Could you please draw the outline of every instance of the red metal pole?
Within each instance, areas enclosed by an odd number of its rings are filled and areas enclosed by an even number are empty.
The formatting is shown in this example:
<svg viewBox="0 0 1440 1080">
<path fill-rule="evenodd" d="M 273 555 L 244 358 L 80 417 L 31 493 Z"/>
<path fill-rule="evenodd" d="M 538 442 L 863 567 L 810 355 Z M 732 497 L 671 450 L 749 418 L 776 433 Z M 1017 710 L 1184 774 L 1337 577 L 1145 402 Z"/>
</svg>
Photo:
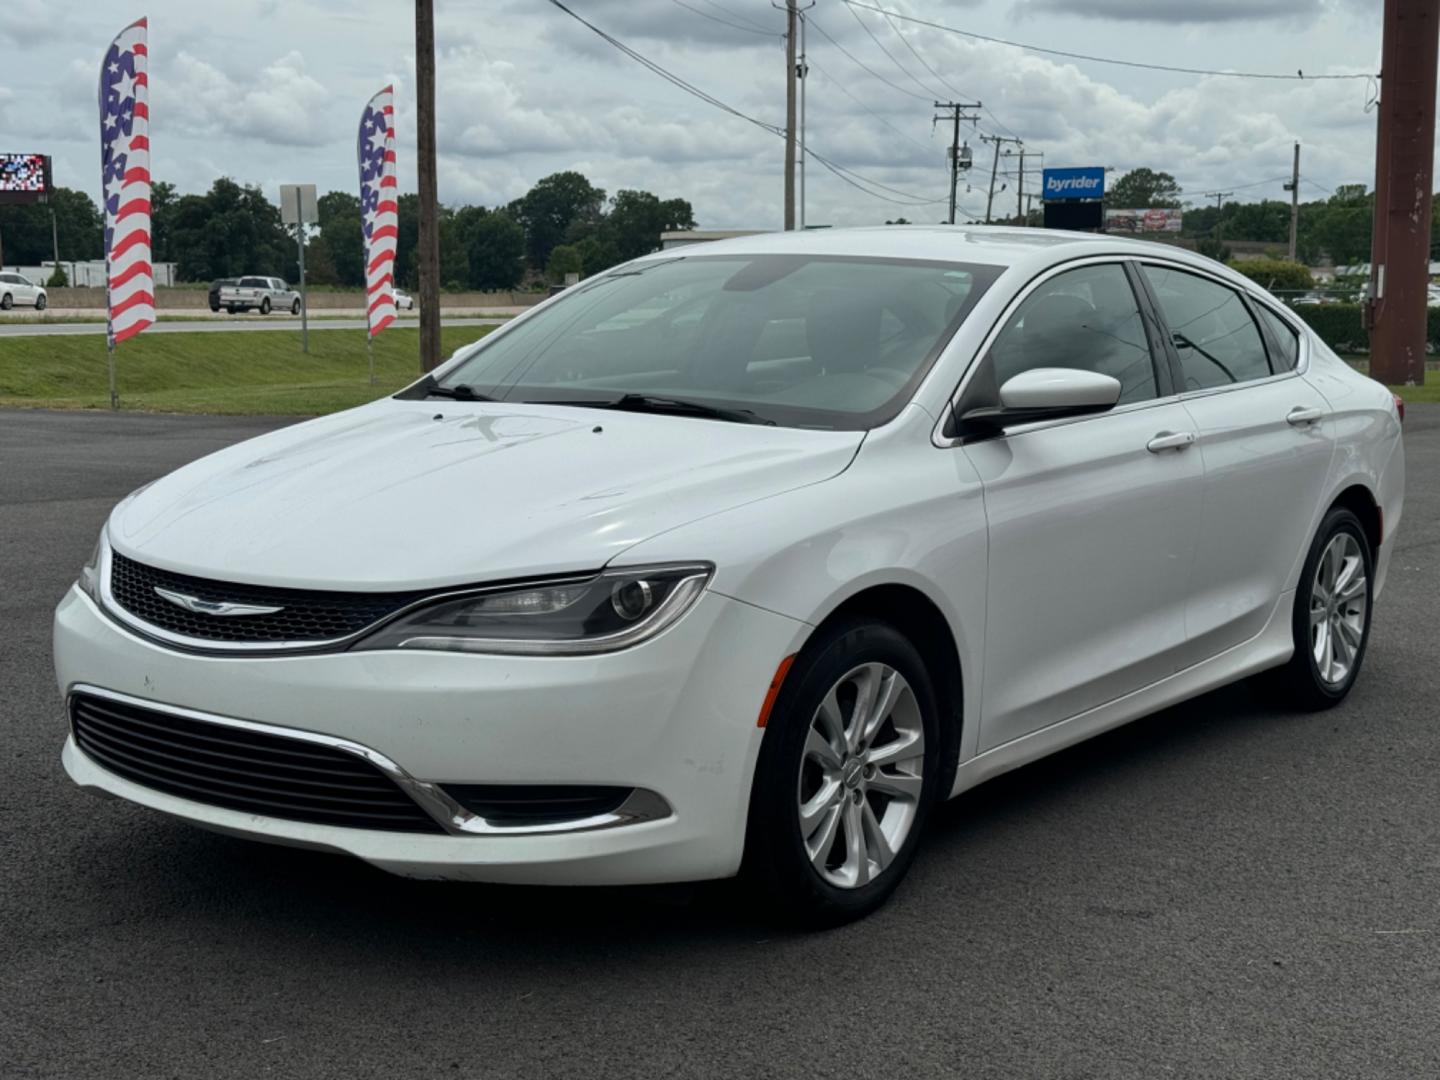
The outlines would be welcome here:
<svg viewBox="0 0 1440 1080">
<path fill-rule="evenodd" d="M 1381 99 L 1378 111 L 1376 172 L 1371 291 L 1367 314 L 1371 330 L 1371 376 L 1388 384 L 1423 384 L 1427 324 L 1437 56 L 1440 39 L 1440 0 L 1385 0 Z"/>
</svg>

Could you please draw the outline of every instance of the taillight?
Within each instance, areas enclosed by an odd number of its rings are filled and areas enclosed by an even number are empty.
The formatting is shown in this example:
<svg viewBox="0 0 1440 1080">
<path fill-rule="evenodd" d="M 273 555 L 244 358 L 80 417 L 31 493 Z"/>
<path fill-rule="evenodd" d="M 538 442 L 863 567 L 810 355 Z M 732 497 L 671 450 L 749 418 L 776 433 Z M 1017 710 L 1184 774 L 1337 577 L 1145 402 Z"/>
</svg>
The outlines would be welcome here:
<svg viewBox="0 0 1440 1080">
<path fill-rule="evenodd" d="M 1397 394 L 1392 394 L 1397 415 L 1402 425 L 1405 418 L 1405 404 L 1403 399 Z"/>
</svg>

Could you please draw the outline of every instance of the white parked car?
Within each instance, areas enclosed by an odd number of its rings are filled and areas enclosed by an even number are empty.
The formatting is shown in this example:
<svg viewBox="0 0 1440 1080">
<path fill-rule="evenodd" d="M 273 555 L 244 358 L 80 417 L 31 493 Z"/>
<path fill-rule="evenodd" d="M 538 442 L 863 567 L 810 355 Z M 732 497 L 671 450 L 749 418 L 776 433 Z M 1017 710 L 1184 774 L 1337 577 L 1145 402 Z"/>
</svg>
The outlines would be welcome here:
<svg viewBox="0 0 1440 1080">
<path fill-rule="evenodd" d="M 397 396 L 265 435 L 198 460 L 132 494 L 112 511 L 93 558 L 55 613 L 54 657 L 71 724 L 63 762 L 76 783 L 231 834 L 352 854 L 398 874 L 493 881 L 608 884 L 720 878 L 743 871 L 765 886 L 768 905 L 828 923 L 873 910 L 905 874 L 932 806 L 992 776 L 1209 689 L 1262 672 L 1294 708 L 1324 708 L 1345 699 L 1359 671 L 1402 512 L 1403 462 L 1399 400 L 1345 364 L 1262 288 L 1209 260 L 1143 242 L 1045 231 L 892 227 L 750 237 L 650 255 L 580 284 L 500 328 Z"/>
<path fill-rule="evenodd" d="M 413 296 L 398 288 L 394 290 L 394 299 L 397 310 L 413 310 L 415 307 L 415 301 Z"/>
<path fill-rule="evenodd" d="M 37 312 L 45 310 L 48 300 L 45 288 L 35 284 L 26 277 L 17 272 L 0 272 L 0 310 L 10 310 L 15 304 L 33 306 Z"/>
</svg>

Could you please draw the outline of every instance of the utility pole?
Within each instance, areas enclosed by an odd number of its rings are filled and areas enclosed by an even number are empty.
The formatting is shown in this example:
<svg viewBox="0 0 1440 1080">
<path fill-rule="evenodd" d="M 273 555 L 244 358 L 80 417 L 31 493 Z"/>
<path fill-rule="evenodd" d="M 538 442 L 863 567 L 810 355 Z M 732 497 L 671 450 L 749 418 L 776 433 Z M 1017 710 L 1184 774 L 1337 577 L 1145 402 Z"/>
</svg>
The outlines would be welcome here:
<svg viewBox="0 0 1440 1080">
<path fill-rule="evenodd" d="M 1288 258 L 1292 261 L 1297 261 L 1298 215 L 1298 199 L 1300 144 L 1298 140 L 1294 145 L 1294 152 L 1291 181 L 1284 185 L 1284 189 L 1292 193 L 1292 201 L 1288 253 Z"/>
<path fill-rule="evenodd" d="M 1024 209 L 1024 199 L 1023 190 L 1025 153 L 1023 144 L 1018 145 L 1019 165 L 1017 176 L 1017 225 L 1024 226 L 1025 222 Z"/>
<path fill-rule="evenodd" d="M 1221 244 L 1223 232 L 1223 211 L 1222 204 L 1224 199 L 1234 195 L 1234 191 L 1222 191 L 1213 193 L 1217 204 L 1217 217 L 1215 227 L 1215 238 L 1217 245 Z M 1219 258 L 1219 252 L 1217 251 L 1217 258 Z"/>
<path fill-rule="evenodd" d="M 786 0 L 787 31 L 786 36 L 786 63 L 787 67 L 784 196 L 784 230 L 789 231 L 795 229 L 796 116 L 797 74 L 796 33 L 798 14 L 797 0 Z"/>
<path fill-rule="evenodd" d="M 435 65 L 433 0 L 416 0 L 415 13 L 419 230 L 417 258 L 419 273 L 420 333 L 420 364 L 422 373 L 432 370 L 440 363 L 439 223 L 436 166 L 435 103 Z"/>
<path fill-rule="evenodd" d="M 995 155 L 992 164 L 992 172 L 987 200 L 987 205 L 985 222 L 990 225 L 992 218 L 992 211 L 998 165 L 1002 144 L 1012 142 L 1018 145 L 1024 145 L 1018 137 L 1013 137 L 982 135 L 982 141 L 994 143 L 995 149 Z"/>
<path fill-rule="evenodd" d="M 958 174 L 963 169 L 969 169 L 971 162 L 968 157 L 961 154 L 960 125 L 961 120 L 976 122 L 979 117 L 964 115 L 964 110 L 982 108 L 982 103 L 937 102 L 933 106 L 938 110 L 942 110 L 943 115 L 937 115 L 932 119 L 932 123 L 945 119 L 951 119 L 953 123 L 952 143 L 948 152 L 950 164 L 950 189 L 948 223 L 954 225 L 956 216 Z"/>
<path fill-rule="evenodd" d="M 802 231 L 806 226 L 806 162 L 805 141 L 806 119 L 806 86 L 808 71 L 806 56 L 806 20 L 802 10 L 798 15 L 800 35 L 799 48 L 799 56 L 796 69 L 796 76 L 799 81 L 799 129 L 798 152 L 798 226 Z"/>
<path fill-rule="evenodd" d="M 1437 13 L 1435 0 L 1385 0 L 1383 9 L 1382 94 L 1378 109 L 1375 199 L 1370 282 L 1364 312 L 1365 324 L 1370 330 L 1371 377 L 1388 384 L 1420 385 L 1424 383 L 1437 71 Z"/>
</svg>

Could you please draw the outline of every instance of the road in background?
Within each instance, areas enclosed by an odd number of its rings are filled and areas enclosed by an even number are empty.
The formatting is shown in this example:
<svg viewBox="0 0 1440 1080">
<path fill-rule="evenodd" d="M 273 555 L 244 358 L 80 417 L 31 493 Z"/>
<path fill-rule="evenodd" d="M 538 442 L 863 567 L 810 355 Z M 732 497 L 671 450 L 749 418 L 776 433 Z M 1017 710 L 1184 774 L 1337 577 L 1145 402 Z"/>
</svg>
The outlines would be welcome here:
<svg viewBox="0 0 1440 1080">
<path fill-rule="evenodd" d="M 0 536 L 5 750 L 0 767 L 1 1042 L 5 1076 L 46 1077 L 538 1077 L 935 1077 L 1128 1080 L 1285 1077 L 1404 1080 L 1440 1075 L 1440 815 L 1436 815 L 1440 741 L 1434 611 L 1440 576 L 1440 406 L 1410 405 L 1406 434 L 1410 492 L 1364 670 L 1348 703 L 1326 714 L 1275 712 L 1241 686 L 1214 692 L 989 783 L 937 811 L 907 883 L 876 917 L 826 934 L 794 935 L 767 924 L 765 905 L 726 888 L 541 890 L 399 880 L 353 860 L 220 837 L 122 802 L 97 800 L 73 788 L 58 762 L 65 726 L 48 653 L 51 608 L 73 580 L 112 504 L 131 489 L 201 454 L 282 424 L 275 420 L 88 413 L 0 412 Z"/>
<path fill-rule="evenodd" d="M 158 322 L 146 329 L 145 334 L 166 333 L 253 331 L 300 331 L 302 323 L 298 318 L 257 317 L 253 319 L 227 317 L 201 320 L 169 321 Z M 107 330 L 104 322 L 55 322 L 15 321 L 0 323 L 0 338 L 21 337 L 103 335 Z M 368 326 L 364 318 L 318 318 L 312 315 L 309 323 L 311 331 L 337 330 L 364 330 Z M 447 317 L 443 318 L 445 326 L 486 326 L 499 325 L 508 320 L 501 317 Z M 409 325 L 401 321 L 398 326 Z"/>
</svg>

